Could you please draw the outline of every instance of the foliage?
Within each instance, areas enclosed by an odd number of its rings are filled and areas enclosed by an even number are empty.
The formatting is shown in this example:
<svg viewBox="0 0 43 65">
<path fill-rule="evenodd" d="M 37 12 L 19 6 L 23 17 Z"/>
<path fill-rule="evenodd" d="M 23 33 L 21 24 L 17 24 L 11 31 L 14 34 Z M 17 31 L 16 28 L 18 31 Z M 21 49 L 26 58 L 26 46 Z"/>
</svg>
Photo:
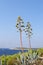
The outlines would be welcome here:
<svg viewBox="0 0 43 65">
<path fill-rule="evenodd" d="M 19 16 L 18 17 L 16 25 L 16 28 L 20 31 L 22 32 L 22 28 L 24 27 L 24 23 L 22 18 Z"/>
<path fill-rule="evenodd" d="M 20 35 L 20 41 L 21 49 L 23 52 L 22 43 L 22 32 L 24 27 L 24 23 L 22 18 L 19 16 L 17 20 L 16 27 L 18 31 L 19 29 Z"/>
<path fill-rule="evenodd" d="M 38 49 L 33 51 L 34 50 L 30 50 L 27 52 L 20 53 L 12 55 L 4 56 L 5 55 L 1 56 L 0 57 L 1 61 L 2 59 L 2 65 L 4 65 L 6 62 L 6 65 L 8 64 L 9 65 L 13 64 L 12 65 L 15 63 L 16 65 L 16 61 L 18 65 L 19 64 L 21 63 L 21 57 L 20 57 L 23 53 L 24 57 L 24 60 L 27 61 L 27 59 L 30 63 L 31 60 L 31 62 L 35 61 L 38 65 L 39 61 L 41 63 L 43 63 L 43 61 L 40 61 L 40 59 L 38 59 L 38 55 L 40 55 L 40 52 L 42 55 L 43 51 L 43 48 Z M 37 54 L 37 53 L 38 53 L 39 54 Z M 14 61 L 14 62 L 13 63 L 13 61 Z"/>
<path fill-rule="evenodd" d="M 39 48 L 38 50 L 37 48 L 37 51 L 39 55 L 39 56 L 43 56 L 43 48 Z"/>
<path fill-rule="evenodd" d="M 28 36 L 29 44 L 30 50 L 31 48 L 30 38 L 32 34 L 32 30 L 30 22 L 27 22 L 27 24 L 24 30 L 27 36 Z"/>
<path fill-rule="evenodd" d="M 32 32 L 32 30 L 30 22 L 27 22 L 26 28 L 25 29 L 26 35 L 31 36 Z"/>
</svg>

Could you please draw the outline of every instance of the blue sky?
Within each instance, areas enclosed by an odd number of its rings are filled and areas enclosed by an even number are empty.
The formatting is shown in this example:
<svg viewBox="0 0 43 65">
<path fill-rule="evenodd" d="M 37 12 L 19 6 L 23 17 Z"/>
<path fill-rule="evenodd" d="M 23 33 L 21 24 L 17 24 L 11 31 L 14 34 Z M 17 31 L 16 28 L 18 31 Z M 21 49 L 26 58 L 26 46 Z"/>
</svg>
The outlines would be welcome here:
<svg viewBox="0 0 43 65">
<path fill-rule="evenodd" d="M 25 24 L 25 26 L 28 21 L 31 23 L 33 31 L 32 30 L 33 34 L 31 38 L 31 43 L 32 47 L 43 47 L 43 0 L 0 0 L 0 48 L 11 48 L 20 47 L 20 43 L 19 32 L 17 34 L 17 30 L 15 26 L 16 26 L 16 21 L 18 16 L 22 16 L 20 17 L 23 18 Z M 23 47 L 29 47 L 28 40 L 28 39 L 24 32 L 23 33 L 22 38 L 23 36 L 22 41 L 23 39 L 22 43 L 23 41 Z"/>
</svg>

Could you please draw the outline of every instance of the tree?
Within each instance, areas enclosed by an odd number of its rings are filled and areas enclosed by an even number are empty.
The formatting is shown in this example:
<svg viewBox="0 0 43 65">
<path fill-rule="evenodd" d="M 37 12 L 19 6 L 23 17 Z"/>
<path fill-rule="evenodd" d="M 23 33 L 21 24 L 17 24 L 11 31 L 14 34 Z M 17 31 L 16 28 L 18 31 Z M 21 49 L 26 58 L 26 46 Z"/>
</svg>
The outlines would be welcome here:
<svg viewBox="0 0 43 65">
<path fill-rule="evenodd" d="M 19 16 L 17 20 L 16 27 L 19 31 L 20 33 L 20 40 L 21 50 L 23 51 L 22 39 L 22 33 L 24 25 L 23 19 Z"/>
<path fill-rule="evenodd" d="M 32 30 L 30 22 L 27 22 L 27 24 L 24 30 L 25 30 L 26 35 L 28 36 L 29 44 L 30 50 L 31 48 L 30 38 L 32 34 Z"/>
</svg>

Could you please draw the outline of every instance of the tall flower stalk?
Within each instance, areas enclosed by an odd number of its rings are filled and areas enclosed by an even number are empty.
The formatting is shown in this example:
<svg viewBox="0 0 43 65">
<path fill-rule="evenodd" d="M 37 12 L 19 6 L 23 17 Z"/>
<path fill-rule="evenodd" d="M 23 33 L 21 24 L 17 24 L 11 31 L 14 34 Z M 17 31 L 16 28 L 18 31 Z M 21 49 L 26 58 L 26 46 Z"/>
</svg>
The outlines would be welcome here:
<svg viewBox="0 0 43 65">
<path fill-rule="evenodd" d="M 21 49 L 23 52 L 23 48 L 22 39 L 22 33 L 24 25 L 23 19 L 19 16 L 17 19 L 16 27 L 20 33 L 20 43 Z"/>
<path fill-rule="evenodd" d="M 30 22 L 27 22 L 27 24 L 25 28 L 25 32 L 28 37 L 29 45 L 29 46 L 31 50 L 31 45 L 30 38 L 32 34 L 32 30 Z"/>
</svg>

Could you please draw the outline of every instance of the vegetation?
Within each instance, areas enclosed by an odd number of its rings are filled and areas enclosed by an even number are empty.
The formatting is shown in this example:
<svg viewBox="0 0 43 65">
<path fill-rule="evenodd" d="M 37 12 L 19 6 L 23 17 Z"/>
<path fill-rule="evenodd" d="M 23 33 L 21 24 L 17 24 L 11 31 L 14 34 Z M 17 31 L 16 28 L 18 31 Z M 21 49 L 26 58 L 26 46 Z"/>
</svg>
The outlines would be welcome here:
<svg viewBox="0 0 43 65">
<path fill-rule="evenodd" d="M 0 60 L 2 64 L 3 65 L 30 65 L 28 64 L 33 65 L 31 64 L 35 65 L 33 64 L 38 65 L 43 65 L 43 60 L 39 57 L 43 57 L 43 56 L 39 55 L 43 53 L 42 49 L 43 51 L 43 48 L 39 48 L 41 49 L 34 50 L 30 50 L 27 52 L 20 53 L 12 55 L 4 56 L 6 55 L 0 56 Z M 39 52 L 40 52 L 40 53 L 39 54 Z M 0 63 L 0 65 L 1 65 L 1 64 Z"/>
<path fill-rule="evenodd" d="M 22 46 L 23 48 L 22 41 L 22 32 L 23 30 L 27 33 L 25 34 L 28 35 L 29 44 L 30 50 L 31 48 L 30 38 L 32 34 L 32 30 L 30 22 L 27 22 L 26 28 L 25 26 L 22 18 L 19 16 L 17 20 L 16 27 L 20 32 L 20 43 L 22 51 L 23 51 L 23 50 Z"/>
<path fill-rule="evenodd" d="M 21 49 L 23 52 L 23 48 L 21 47 L 23 47 L 22 42 L 22 33 L 24 25 L 23 19 L 19 16 L 17 20 L 16 27 L 20 32 L 20 41 Z"/>
<path fill-rule="evenodd" d="M 27 37 L 28 35 L 29 44 L 30 50 L 31 48 L 30 38 L 32 34 L 32 30 L 30 22 L 27 22 L 27 24 L 25 30 Z"/>
<path fill-rule="evenodd" d="M 41 49 L 37 49 L 37 51 L 39 55 L 39 56 L 43 57 L 43 48 L 39 48 Z"/>
</svg>

